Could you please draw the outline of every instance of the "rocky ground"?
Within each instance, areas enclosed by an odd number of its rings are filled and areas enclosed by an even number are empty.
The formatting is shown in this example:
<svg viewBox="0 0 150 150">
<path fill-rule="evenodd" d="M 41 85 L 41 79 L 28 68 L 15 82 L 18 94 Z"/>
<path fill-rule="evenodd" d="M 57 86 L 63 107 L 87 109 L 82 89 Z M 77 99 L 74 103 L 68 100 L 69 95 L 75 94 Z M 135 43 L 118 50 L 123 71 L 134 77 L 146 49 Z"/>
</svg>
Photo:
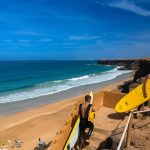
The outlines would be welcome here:
<svg viewBox="0 0 150 150">
<path fill-rule="evenodd" d="M 123 141 L 122 148 L 122 150 L 150 150 L 150 112 L 148 113 L 142 114 L 138 114 L 138 118 L 136 120 L 134 117 L 133 121 L 131 135 L 131 146 L 129 148 L 125 148 L 126 142 L 126 140 Z M 110 137 L 112 141 L 112 145 L 111 150 L 116 150 L 119 142 L 121 138 L 123 131 L 127 120 L 127 116 L 123 122 L 122 122 L 117 130 L 112 133 L 111 137 Z M 124 138 L 126 139 L 126 137 Z"/>
</svg>

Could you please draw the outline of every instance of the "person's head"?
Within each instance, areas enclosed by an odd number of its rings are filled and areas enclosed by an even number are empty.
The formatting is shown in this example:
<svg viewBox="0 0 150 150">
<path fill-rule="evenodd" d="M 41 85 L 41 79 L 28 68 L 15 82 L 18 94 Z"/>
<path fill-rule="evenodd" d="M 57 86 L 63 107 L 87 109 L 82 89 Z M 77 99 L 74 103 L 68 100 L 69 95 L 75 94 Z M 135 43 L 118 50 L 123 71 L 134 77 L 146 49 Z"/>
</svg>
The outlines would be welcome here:
<svg viewBox="0 0 150 150">
<path fill-rule="evenodd" d="M 85 98 L 85 102 L 86 102 L 90 103 L 91 99 L 91 96 L 90 95 L 86 95 Z"/>
</svg>

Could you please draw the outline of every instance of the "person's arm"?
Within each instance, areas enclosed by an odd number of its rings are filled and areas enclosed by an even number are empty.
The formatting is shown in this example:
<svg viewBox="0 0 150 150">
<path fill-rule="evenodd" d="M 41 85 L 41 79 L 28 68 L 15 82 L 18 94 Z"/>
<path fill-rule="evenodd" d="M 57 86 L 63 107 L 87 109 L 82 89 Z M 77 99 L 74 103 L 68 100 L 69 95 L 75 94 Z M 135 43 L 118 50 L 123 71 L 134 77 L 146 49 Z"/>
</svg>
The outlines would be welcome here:
<svg viewBox="0 0 150 150">
<path fill-rule="evenodd" d="M 93 107 L 92 105 L 89 111 L 89 113 L 94 112 L 95 112 L 95 109 Z"/>
<path fill-rule="evenodd" d="M 92 111 L 95 112 L 95 110 L 92 106 Z"/>
<path fill-rule="evenodd" d="M 147 97 L 146 88 L 146 84 L 148 77 L 149 76 L 146 76 L 142 87 L 143 95 L 144 99 L 145 98 Z"/>
</svg>

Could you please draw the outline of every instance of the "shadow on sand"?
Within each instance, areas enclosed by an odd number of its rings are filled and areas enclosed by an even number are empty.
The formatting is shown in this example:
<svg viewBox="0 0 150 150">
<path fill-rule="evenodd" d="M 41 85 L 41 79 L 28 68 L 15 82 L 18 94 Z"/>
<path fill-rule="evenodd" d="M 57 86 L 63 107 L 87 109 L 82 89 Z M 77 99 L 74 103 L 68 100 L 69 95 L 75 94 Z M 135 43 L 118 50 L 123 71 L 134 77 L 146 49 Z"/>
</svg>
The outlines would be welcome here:
<svg viewBox="0 0 150 150">
<path fill-rule="evenodd" d="M 48 144 L 47 142 L 46 148 L 49 148 L 52 142 L 51 140 Z"/>
<path fill-rule="evenodd" d="M 99 146 L 96 150 L 109 149 L 111 149 L 113 144 L 113 141 L 111 137 L 108 137 L 105 141 L 101 142 Z"/>
<path fill-rule="evenodd" d="M 113 114 L 109 114 L 108 117 L 108 118 L 116 120 L 120 120 L 124 119 L 125 116 L 129 114 L 126 113 L 111 113 Z"/>
</svg>

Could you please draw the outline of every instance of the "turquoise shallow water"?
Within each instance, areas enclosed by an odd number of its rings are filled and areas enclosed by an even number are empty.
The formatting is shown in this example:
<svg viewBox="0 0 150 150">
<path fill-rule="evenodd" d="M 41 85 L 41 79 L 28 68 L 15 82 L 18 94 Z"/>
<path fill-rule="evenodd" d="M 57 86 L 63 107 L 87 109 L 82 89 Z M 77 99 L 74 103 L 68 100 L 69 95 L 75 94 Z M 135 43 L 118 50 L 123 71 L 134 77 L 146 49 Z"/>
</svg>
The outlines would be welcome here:
<svg viewBox="0 0 150 150">
<path fill-rule="evenodd" d="M 4 103 L 8 102 L 21 100 L 40 96 L 54 93 L 69 89 L 75 87 L 83 85 L 97 83 L 112 79 L 119 75 L 120 75 L 126 72 L 127 71 L 121 71 L 117 70 L 117 68 L 113 66 L 106 66 L 98 65 L 97 66 L 96 61 L 1 61 L 0 64 L 0 103 Z"/>
</svg>

